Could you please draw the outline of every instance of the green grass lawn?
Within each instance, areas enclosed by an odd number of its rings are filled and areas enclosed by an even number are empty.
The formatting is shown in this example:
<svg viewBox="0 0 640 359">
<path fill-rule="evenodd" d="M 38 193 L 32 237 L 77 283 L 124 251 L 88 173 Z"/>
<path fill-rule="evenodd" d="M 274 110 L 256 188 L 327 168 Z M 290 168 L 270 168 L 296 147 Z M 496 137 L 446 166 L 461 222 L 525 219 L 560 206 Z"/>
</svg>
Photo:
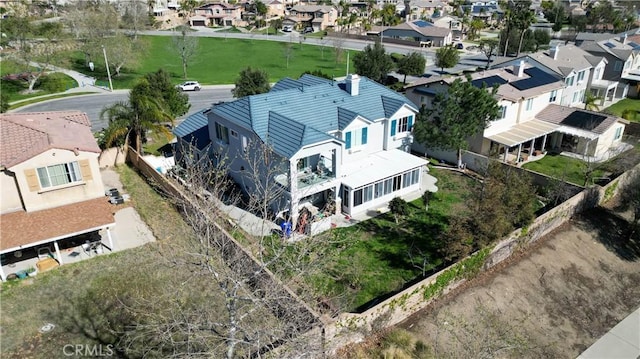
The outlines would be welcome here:
<svg viewBox="0 0 640 359">
<path fill-rule="evenodd" d="M 284 42 L 264 41 L 249 39 L 199 38 L 197 54 L 189 64 L 188 75 L 189 79 L 197 80 L 202 84 L 230 84 L 234 83 L 240 71 L 248 66 L 264 70 L 270 75 L 270 81 L 274 82 L 286 77 L 298 78 L 305 71 L 319 70 L 332 76 L 341 76 L 345 74 L 346 68 L 346 59 L 336 64 L 334 52 L 330 46 L 323 47 L 292 42 Z M 149 44 L 148 51 L 143 58 L 139 67 L 133 71 L 125 69 L 121 75 L 112 79 L 115 88 L 131 88 L 136 79 L 147 73 L 163 68 L 170 73 L 175 84 L 183 81 L 181 61 L 171 48 L 172 38 L 168 36 L 148 36 L 143 37 Z M 97 77 L 99 81 L 107 81 L 105 68 L 96 68 L 96 72 L 90 72 L 84 65 L 84 58 L 81 53 L 75 54 L 74 69 Z M 286 65 L 285 50 L 290 46 L 293 52 L 289 60 L 289 66 Z"/>
<path fill-rule="evenodd" d="M 558 154 L 554 154 L 548 153 L 540 160 L 524 164 L 523 168 L 548 175 L 549 176 L 570 182 L 581 186 L 584 185 L 585 179 L 585 169 L 587 165 L 584 161 Z M 597 177 L 601 176 L 603 172 L 602 170 L 596 170 L 592 176 Z"/>
<path fill-rule="evenodd" d="M 0 79 L 0 91 L 9 95 L 9 102 L 10 102 L 51 94 L 58 93 L 58 91 L 53 90 L 49 87 L 43 86 L 40 85 L 45 81 L 46 74 L 35 84 L 34 88 L 35 92 L 27 94 L 23 92 L 28 89 L 28 83 L 23 80 L 10 80 Z M 24 70 L 9 61 L 3 61 L 0 67 L 0 77 L 3 77 L 9 74 L 19 74 Z M 60 86 L 58 89 L 66 90 L 78 86 L 75 80 L 68 76 L 60 73 L 57 73 L 53 76 L 59 78 Z"/>
<path fill-rule="evenodd" d="M 625 110 L 630 110 L 631 112 L 628 116 L 624 116 L 630 121 L 635 122 L 640 122 L 640 99 L 636 99 L 626 98 L 607 108 L 602 111 L 613 114 L 617 116 L 622 117 Z"/>
<path fill-rule="evenodd" d="M 431 174 L 438 178 L 438 192 L 433 195 L 427 212 L 421 199 L 410 203 L 411 213 L 396 224 L 393 214 L 388 213 L 350 227 L 334 229 L 331 235 L 344 238 L 350 244 L 335 258 L 329 258 L 323 273 L 310 279 L 315 287 L 327 298 L 337 298 L 333 304 L 337 307 L 345 307 L 352 310 L 360 307 L 378 297 L 398 290 L 411 281 L 422 275 L 423 268 L 428 276 L 433 269 L 443 266 L 443 261 L 437 250 L 442 246 L 438 239 L 440 233 L 446 229 L 448 216 L 453 212 L 464 210 L 463 201 L 471 190 L 473 181 L 466 176 L 444 170 L 432 170 Z"/>
</svg>

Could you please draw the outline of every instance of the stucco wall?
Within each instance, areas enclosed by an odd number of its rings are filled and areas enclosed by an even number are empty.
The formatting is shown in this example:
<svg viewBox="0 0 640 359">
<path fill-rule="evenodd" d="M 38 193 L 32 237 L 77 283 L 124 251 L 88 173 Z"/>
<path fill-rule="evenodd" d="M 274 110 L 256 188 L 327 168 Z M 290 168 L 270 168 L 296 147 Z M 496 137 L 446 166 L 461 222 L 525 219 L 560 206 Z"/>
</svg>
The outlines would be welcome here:
<svg viewBox="0 0 640 359">
<path fill-rule="evenodd" d="M 20 194 L 15 177 L 15 174 L 9 171 L 3 171 L 0 175 L 0 213 L 5 213 L 17 211 L 22 209 L 22 203 L 20 198 Z"/>
<path fill-rule="evenodd" d="M 18 185 L 21 190 L 22 198 L 26 211 L 40 210 L 83 201 L 104 196 L 104 187 L 99 169 L 97 153 L 79 151 L 77 156 L 73 151 L 57 149 L 51 149 L 43 153 L 13 167 L 9 169 L 15 173 Z M 88 160 L 91 174 L 87 179 L 84 175 L 82 181 L 56 187 L 42 188 L 38 184 L 37 188 L 30 189 L 27 177 L 25 171 L 35 171 L 35 169 L 52 165 L 72 162 Z"/>
</svg>

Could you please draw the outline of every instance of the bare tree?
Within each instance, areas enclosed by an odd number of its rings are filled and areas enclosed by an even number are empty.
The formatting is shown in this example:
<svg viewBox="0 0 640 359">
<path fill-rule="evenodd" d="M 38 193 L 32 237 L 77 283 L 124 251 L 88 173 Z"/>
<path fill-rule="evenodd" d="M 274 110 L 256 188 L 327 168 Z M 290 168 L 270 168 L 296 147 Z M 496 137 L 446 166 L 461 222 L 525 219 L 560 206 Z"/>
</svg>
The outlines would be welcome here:
<svg viewBox="0 0 640 359">
<path fill-rule="evenodd" d="M 123 34 L 117 34 L 114 36 L 104 40 L 105 47 L 108 54 L 109 65 L 113 70 L 115 76 L 119 76 L 123 67 L 133 68 L 137 67 L 141 58 L 146 53 L 147 43 L 140 38 L 136 39 Z M 102 58 L 94 51 L 92 50 L 93 58 L 100 59 Z"/>
<path fill-rule="evenodd" d="M 183 78 L 186 79 L 188 78 L 187 71 L 188 65 L 196 53 L 198 46 L 198 38 L 191 36 L 191 31 L 188 25 L 180 25 L 177 31 L 174 31 L 174 35 L 172 40 L 173 48 L 177 53 L 181 60 L 183 72 Z"/>
<path fill-rule="evenodd" d="M 273 184 L 273 177 L 289 170 L 285 162 L 269 145 L 257 140 L 239 153 L 218 152 L 212 159 L 200 152 L 191 152 L 196 146 L 183 146 L 182 169 L 176 175 L 175 187 L 161 186 L 169 194 L 190 229 L 174 240 L 162 242 L 158 249 L 165 262 L 160 271 L 170 276 L 166 286 L 157 287 L 163 281 L 152 271 L 131 271 L 136 274 L 141 272 L 140 284 L 108 286 L 104 280 L 82 296 L 69 299 L 59 320 L 95 341 L 114 345 L 114 351 L 122 356 L 147 357 L 258 357 L 278 347 L 276 357 L 321 357 L 322 351 L 319 335 L 306 334 L 319 323 L 319 315 L 308 303 L 319 303 L 317 291 L 303 279 L 321 271 L 320 260 L 337 254 L 337 248 L 345 246 L 337 236 L 326 235 L 319 237 L 309 236 L 296 242 L 287 241 L 279 235 L 254 236 L 236 227 L 226 204 L 243 205 L 255 220 L 261 220 L 272 211 L 272 206 L 284 192 L 282 184 Z M 245 202 L 241 201 L 227 171 L 239 160 L 243 162 L 245 174 L 237 177 L 241 185 L 251 186 Z"/>
<path fill-rule="evenodd" d="M 284 50 L 284 56 L 286 60 L 286 67 L 289 68 L 289 62 L 290 60 L 293 56 L 293 46 L 289 43 L 290 44 L 286 44 Z"/>
<path fill-rule="evenodd" d="M 146 2 L 138 0 L 120 0 L 119 5 L 123 12 L 122 17 L 122 26 L 130 31 L 130 35 L 133 37 L 134 41 L 138 39 L 138 34 L 140 30 L 144 30 L 150 25 L 149 22 L 150 16 L 149 9 Z"/>
<path fill-rule="evenodd" d="M 344 48 L 345 38 L 338 34 L 336 34 L 337 36 L 332 39 L 332 43 L 335 56 L 335 60 L 337 64 L 343 61 L 343 58 L 345 50 Z"/>
<path fill-rule="evenodd" d="M 9 38 L 9 42 L 15 51 L 10 52 L 8 58 L 18 66 L 26 76 L 26 80 L 28 83 L 28 93 L 33 92 L 36 82 L 44 75 L 46 71 L 50 71 L 52 65 L 61 63 L 63 60 L 63 52 L 75 49 L 75 42 L 69 39 L 60 22 L 42 22 L 38 24 L 34 24 L 25 18 L 10 18 L 3 21 L 3 35 Z"/>
</svg>

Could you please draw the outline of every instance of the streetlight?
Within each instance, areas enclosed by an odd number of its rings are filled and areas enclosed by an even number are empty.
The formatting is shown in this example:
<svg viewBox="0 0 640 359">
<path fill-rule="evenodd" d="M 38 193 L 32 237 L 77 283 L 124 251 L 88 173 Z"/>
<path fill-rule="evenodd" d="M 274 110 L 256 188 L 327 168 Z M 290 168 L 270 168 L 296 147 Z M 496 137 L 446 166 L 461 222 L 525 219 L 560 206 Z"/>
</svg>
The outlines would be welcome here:
<svg viewBox="0 0 640 359">
<path fill-rule="evenodd" d="M 113 88 L 111 76 L 107 58 L 106 50 L 104 45 L 102 45 L 102 48 L 105 60 L 105 63 L 107 71 L 109 83 L 110 91 L 113 92 Z"/>
</svg>

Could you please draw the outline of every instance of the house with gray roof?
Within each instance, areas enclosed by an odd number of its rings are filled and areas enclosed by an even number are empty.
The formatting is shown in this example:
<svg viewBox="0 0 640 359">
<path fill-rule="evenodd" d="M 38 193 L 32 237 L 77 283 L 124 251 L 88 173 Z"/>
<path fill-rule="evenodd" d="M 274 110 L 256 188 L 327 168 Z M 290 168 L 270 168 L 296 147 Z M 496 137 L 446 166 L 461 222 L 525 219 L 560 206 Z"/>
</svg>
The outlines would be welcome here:
<svg viewBox="0 0 640 359">
<path fill-rule="evenodd" d="M 395 26 L 384 29 L 381 33 L 382 37 L 410 40 L 431 46 L 446 46 L 452 44 L 452 30 L 448 28 L 439 27 L 425 20 L 414 20 L 416 21 L 405 22 Z"/>
<path fill-rule="evenodd" d="M 557 45 L 547 50 L 524 55 L 514 59 L 509 59 L 493 66 L 498 67 L 513 66 L 524 61 L 552 75 L 565 82 L 566 86 L 561 93 L 560 105 L 584 107 L 585 94 L 591 89 L 595 94 L 602 96 L 603 101 L 613 101 L 618 83 L 614 81 L 608 81 L 602 79 L 607 60 L 601 56 L 595 56 L 574 45 Z"/>
<path fill-rule="evenodd" d="M 524 59 L 520 59 L 517 65 L 496 68 L 471 74 L 468 78 L 462 76 L 432 77 L 419 80 L 407 86 L 406 96 L 418 106 L 431 107 L 435 96 L 446 92 L 451 83 L 457 79 L 471 81 L 474 86 L 491 88 L 497 86 L 496 99 L 500 107 L 500 116 L 489 123 L 482 132 L 469 139 L 469 150 L 490 157 L 495 157 L 505 162 L 518 163 L 537 159 L 547 151 L 564 151 L 597 158 L 603 158 L 609 149 L 619 145 L 625 125 L 625 121 L 614 116 L 597 117 L 595 112 L 581 110 L 561 104 L 564 90 L 572 87 L 564 80 Z M 425 151 L 418 145 L 414 145 L 416 151 Z"/>
<path fill-rule="evenodd" d="M 618 100 L 630 96 L 637 96 L 640 83 L 640 44 L 628 40 L 628 32 L 617 35 L 611 35 L 610 33 L 608 38 L 591 40 L 585 37 L 581 38 L 579 47 L 582 49 L 595 56 L 604 57 L 607 61 L 607 65 L 604 69 L 601 80 L 617 82 L 618 84 L 615 93 L 614 100 Z"/>
<path fill-rule="evenodd" d="M 418 108 L 402 95 L 366 78 L 352 75 L 341 81 L 329 80 L 307 75 L 296 80 L 287 78 L 275 84 L 270 92 L 241 98 L 231 102 L 215 105 L 206 113 L 212 154 L 216 158 L 227 158 L 230 175 L 246 193 L 258 193 L 268 199 L 270 207 L 274 214 L 291 219 L 293 226 L 303 228 L 317 212 L 326 216 L 342 213 L 352 216 L 384 208 L 392 198 L 427 189 L 421 187 L 426 178 L 432 184 L 430 188 L 436 190 L 434 178 L 425 173 L 427 161 L 411 154 L 412 128 Z M 188 130 L 179 125 L 175 132 L 182 140 L 199 129 L 194 118 Z M 269 186 L 278 194 L 263 193 Z"/>
</svg>

